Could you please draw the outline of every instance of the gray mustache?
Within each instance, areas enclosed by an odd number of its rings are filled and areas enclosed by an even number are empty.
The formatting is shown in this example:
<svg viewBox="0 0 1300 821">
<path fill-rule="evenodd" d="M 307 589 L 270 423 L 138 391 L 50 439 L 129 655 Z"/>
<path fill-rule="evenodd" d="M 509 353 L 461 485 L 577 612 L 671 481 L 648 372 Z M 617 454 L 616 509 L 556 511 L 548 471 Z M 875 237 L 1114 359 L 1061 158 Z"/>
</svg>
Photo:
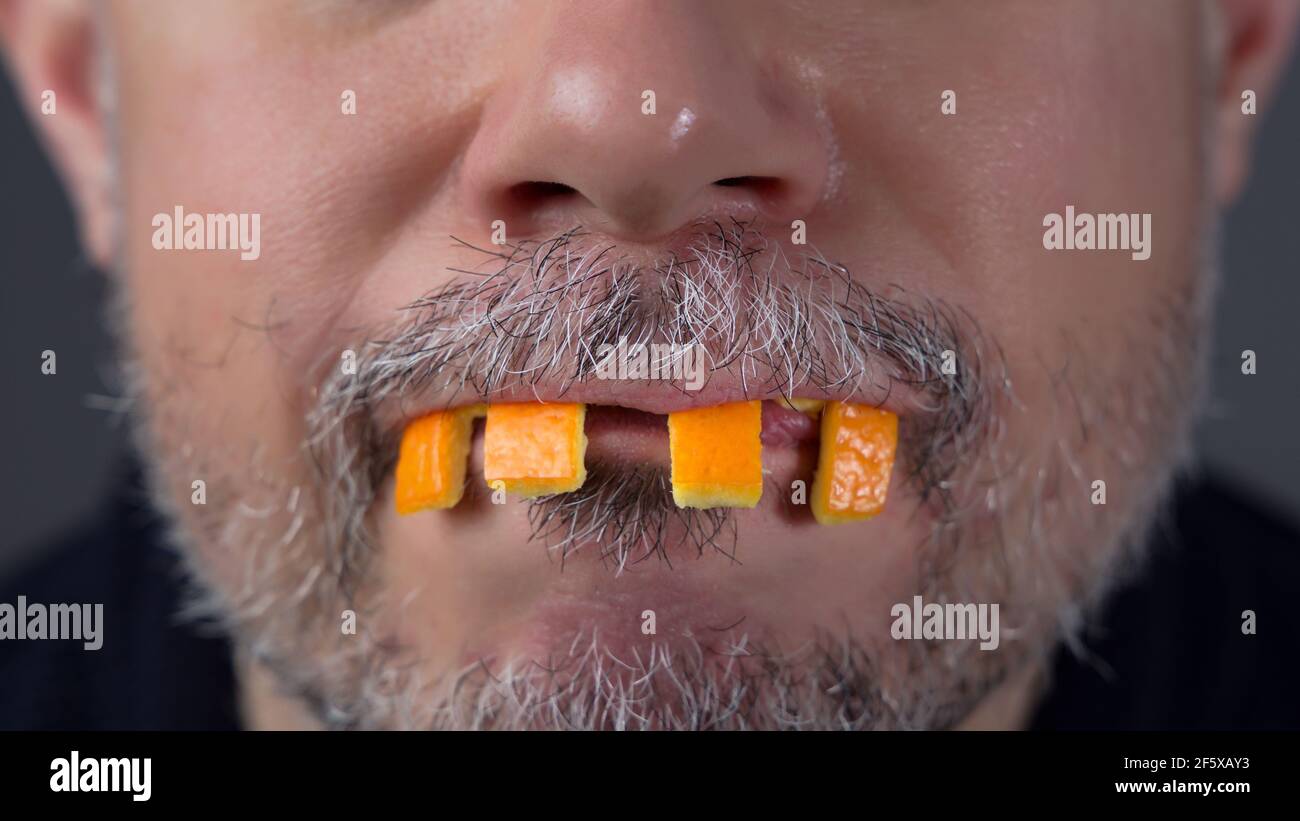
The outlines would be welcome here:
<svg viewBox="0 0 1300 821">
<path fill-rule="evenodd" d="M 397 393 L 468 394 L 487 401 L 504 390 L 546 385 L 559 391 L 594 377 L 613 349 L 660 347 L 692 351 L 701 361 L 706 376 L 725 372 L 738 378 L 748 391 L 794 395 L 802 388 L 845 393 L 861 388 L 890 388 L 902 384 L 926 394 L 926 405 L 955 407 L 977 394 L 969 320 L 938 301 L 917 299 L 894 287 L 886 298 L 853 279 L 846 268 L 809 253 L 794 261 L 748 226 L 738 223 L 700 233 L 687 252 L 647 265 L 627 259 L 613 244 L 595 245 L 577 228 L 545 241 L 524 243 L 499 251 L 473 248 L 485 256 L 482 270 L 456 269 L 462 276 L 408 305 L 401 326 L 385 339 L 371 339 L 359 355 L 358 378 L 336 380 L 334 400 L 349 405 L 372 404 Z M 963 365 L 948 373 L 943 367 L 945 357 Z"/>
</svg>

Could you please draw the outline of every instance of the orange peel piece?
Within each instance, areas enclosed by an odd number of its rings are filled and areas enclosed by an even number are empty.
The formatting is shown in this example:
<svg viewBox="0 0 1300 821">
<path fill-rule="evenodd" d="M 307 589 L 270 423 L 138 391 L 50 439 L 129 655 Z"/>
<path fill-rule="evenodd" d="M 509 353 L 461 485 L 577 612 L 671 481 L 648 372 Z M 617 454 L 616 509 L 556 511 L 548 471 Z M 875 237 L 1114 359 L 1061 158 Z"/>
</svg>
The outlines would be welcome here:
<svg viewBox="0 0 1300 821">
<path fill-rule="evenodd" d="M 762 494 L 761 435 L 761 401 L 748 401 L 671 413 L 668 419 L 674 500 L 679 508 L 754 508 Z"/>
<path fill-rule="evenodd" d="M 488 406 L 484 438 L 484 478 L 491 488 L 501 481 L 506 492 L 525 498 L 568 492 L 579 489 L 586 480 L 585 455 L 587 440 L 584 429 L 586 405 L 575 403 L 507 403 Z"/>
<path fill-rule="evenodd" d="M 884 508 L 897 447 L 898 420 L 896 414 L 866 405 L 831 401 L 826 404 L 822 414 L 819 460 L 810 498 L 813 515 L 820 524 L 836 524 L 862 520 L 875 516 Z"/>
<path fill-rule="evenodd" d="M 476 405 L 444 411 L 433 412 L 411 422 L 405 429 L 401 442 L 395 480 L 395 503 L 398 514 L 405 515 L 428 509 L 444 509 L 454 507 L 463 497 L 467 462 L 474 420 L 484 414 L 485 406 Z"/>
</svg>

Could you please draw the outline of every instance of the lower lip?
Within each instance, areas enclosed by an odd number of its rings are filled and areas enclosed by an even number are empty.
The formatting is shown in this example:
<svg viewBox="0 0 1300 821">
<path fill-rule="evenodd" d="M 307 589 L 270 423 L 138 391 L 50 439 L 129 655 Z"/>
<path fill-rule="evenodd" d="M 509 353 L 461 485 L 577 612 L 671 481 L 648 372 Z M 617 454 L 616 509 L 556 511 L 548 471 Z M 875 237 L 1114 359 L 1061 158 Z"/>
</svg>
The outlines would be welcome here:
<svg viewBox="0 0 1300 821">
<path fill-rule="evenodd" d="M 686 575 L 659 568 L 637 568 L 616 578 L 587 578 L 571 592 L 553 592 L 530 613 L 526 623 L 506 647 L 497 648 L 501 656 L 548 662 L 562 668 L 565 655 L 580 657 L 597 640 L 601 651 L 632 663 L 638 652 L 645 662 L 651 643 L 671 652 L 699 649 L 714 653 L 736 644 L 737 638 L 753 629 L 740 609 L 720 606 L 718 597 L 690 583 Z M 472 652 L 465 655 L 467 664 L 483 657 Z"/>
</svg>

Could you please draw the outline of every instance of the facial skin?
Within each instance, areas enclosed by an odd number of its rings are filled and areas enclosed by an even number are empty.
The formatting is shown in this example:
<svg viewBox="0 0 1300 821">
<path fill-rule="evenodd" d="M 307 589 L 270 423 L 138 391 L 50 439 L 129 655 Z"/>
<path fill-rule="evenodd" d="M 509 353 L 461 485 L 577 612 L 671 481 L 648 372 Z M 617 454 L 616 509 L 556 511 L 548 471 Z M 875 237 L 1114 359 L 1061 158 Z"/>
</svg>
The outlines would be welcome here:
<svg viewBox="0 0 1300 821">
<path fill-rule="evenodd" d="M 156 0 L 92 4 L 7 1 L 0 16 L 13 67 L 34 107 L 46 87 L 58 92 L 59 114 L 39 119 L 77 202 L 85 245 L 116 281 L 127 371 L 158 496 L 211 600 L 239 638 L 255 720 L 280 725 L 296 707 L 333 726 L 950 727 L 1016 685 L 1124 566 L 1182 458 L 1203 381 L 1218 213 L 1244 179 L 1251 117 L 1240 114 L 1241 89 L 1266 99 L 1287 52 L 1293 2 L 997 2 L 651 2 L 517 3 L 312 0 L 179 4 Z M 815 300 L 835 294 L 835 280 L 807 276 L 809 256 L 841 265 L 848 289 L 880 299 L 918 334 L 931 381 L 908 389 L 887 353 L 844 362 L 838 387 L 789 365 L 765 374 L 804 373 L 793 394 L 884 403 L 899 414 L 904 445 L 885 513 L 864 523 L 823 528 L 788 503 L 792 480 L 811 478 L 816 442 L 767 446 L 764 503 L 726 516 L 720 536 L 691 541 L 678 530 L 602 560 L 613 541 L 652 514 L 633 511 L 593 541 L 562 544 L 530 523 L 546 506 L 489 502 L 477 443 L 461 507 L 397 517 L 390 470 L 402 422 L 450 404 L 540 396 L 659 412 L 781 394 L 780 380 L 740 380 L 741 363 L 719 364 L 699 395 L 656 385 L 507 377 L 486 397 L 437 389 L 483 372 L 398 370 L 382 396 L 358 397 L 399 335 L 475 271 L 526 280 L 533 248 L 578 227 L 575 255 L 606 248 L 654 294 L 671 253 L 686 261 L 686 282 L 736 278 L 740 268 L 692 256 L 727 239 L 761 252 L 765 282 L 800 283 Z M 974 641 L 894 641 L 891 608 L 913 599 L 1000 604 L 1001 644 L 986 652 Z M 1152 214 L 1152 253 L 1044 250 L 1043 216 L 1076 210 Z M 155 250 L 153 216 L 185 211 L 261 214 L 261 253 Z M 667 432 L 642 426 L 592 430 L 587 460 L 618 486 L 667 467 Z M 502 220 L 522 262 L 512 268 L 493 256 L 492 221 Z M 960 379 L 934 374 L 943 349 L 957 351 Z M 583 499 L 584 519 L 609 513 L 610 500 Z M 790 342 L 799 362 L 833 345 Z M 791 243 L 791 221 L 806 222 L 809 247 Z M 665 509 L 653 485 L 637 494 L 651 511 Z M 940 113 L 943 90 L 957 91 L 957 114 Z M 358 375 L 339 368 L 345 350 L 358 353 Z M 206 482 L 206 505 L 191 504 L 194 480 Z M 357 614 L 356 635 L 340 630 L 345 609 Z M 643 611 L 656 611 L 656 634 L 642 633 Z M 356 115 L 340 110 L 346 89 L 356 91 Z M 1106 481 L 1106 505 L 1091 504 L 1096 480 Z M 643 90 L 655 91 L 656 113 L 642 114 Z M 967 410 L 961 426 L 935 408 Z"/>
</svg>

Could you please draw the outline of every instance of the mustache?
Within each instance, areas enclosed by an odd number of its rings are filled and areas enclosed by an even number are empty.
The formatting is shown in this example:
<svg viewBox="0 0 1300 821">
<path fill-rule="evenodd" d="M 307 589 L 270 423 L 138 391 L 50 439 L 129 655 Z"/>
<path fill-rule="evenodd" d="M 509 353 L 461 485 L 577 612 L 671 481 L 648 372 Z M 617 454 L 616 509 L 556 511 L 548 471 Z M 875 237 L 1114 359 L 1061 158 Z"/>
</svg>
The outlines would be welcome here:
<svg viewBox="0 0 1300 821">
<path fill-rule="evenodd" d="M 482 258 L 479 268 L 450 268 L 456 277 L 407 305 L 389 331 L 374 331 L 357 347 L 355 373 L 332 371 L 309 418 L 311 451 L 342 511 L 354 520 L 371 505 L 395 459 L 401 419 L 392 409 L 420 398 L 427 408 L 541 393 L 557 398 L 594 377 L 607 346 L 665 344 L 692 351 L 703 360 L 706 379 L 724 377 L 740 385 L 745 397 L 870 395 L 887 401 L 900 390 L 907 398 L 898 451 L 903 476 L 923 502 L 943 503 L 946 481 L 989 430 L 992 396 L 984 373 L 990 352 L 997 354 L 970 314 L 938 299 L 913 294 L 896 285 L 870 287 L 812 249 L 793 257 L 749 223 L 695 225 L 689 243 L 651 262 L 575 228 L 550 238 L 485 250 L 455 239 L 463 249 Z M 607 539 L 620 566 L 633 550 L 664 555 L 665 538 L 686 539 L 702 549 L 727 531 L 727 511 L 676 511 L 667 481 L 651 470 L 599 480 L 588 492 L 532 501 L 533 538 L 573 548 L 583 538 Z M 344 539 L 365 541 L 355 520 Z"/>
<path fill-rule="evenodd" d="M 339 404 L 374 403 L 395 395 L 489 400 L 506 392 L 534 393 L 544 386 L 557 396 L 596 375 L 608 346 L 666 346 L 672 350 L 691 350 L 705 359 L 708 376 L 734 375 L 747 394 L 777 393 L 788 396 L 802 389 L 834 395 L 904 385 L 965 415 L 975 399 L 970 368 L 943 369 L 944 354 L 960 360 L 974 346 L 963 344 L 968 318 L 940 301 L 912 299 L 897 285 L 887 297 L 852 279 L 847 269 L 811 251 L 794 260 L 747 223 L 703 225 L 689 246 L 650 264 L 620 252 L 615 244 L 593 244 L 580 228 L 549 238 L 490 251 L 456 240 L 462 247 L 483 256 L 487 270 L 452 268 L 462 276 L 414 301 L 406 308 L 407 322 L 394 335 L 369 340 L 363 353 L 367 374 L 348 385 L 340 379 Z"/>
</svg>

